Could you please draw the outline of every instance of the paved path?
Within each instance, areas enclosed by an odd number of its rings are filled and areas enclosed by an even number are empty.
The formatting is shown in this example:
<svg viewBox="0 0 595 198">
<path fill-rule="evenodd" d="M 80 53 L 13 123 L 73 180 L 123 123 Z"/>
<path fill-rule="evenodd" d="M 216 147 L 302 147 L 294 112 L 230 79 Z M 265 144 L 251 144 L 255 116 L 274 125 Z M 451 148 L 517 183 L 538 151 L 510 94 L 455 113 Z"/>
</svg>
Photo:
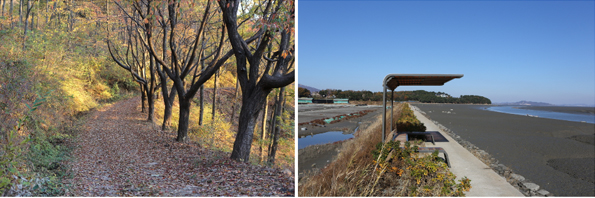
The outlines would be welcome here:
<svg viewBox="0 0 595 198">
<path fill-rule="evenodd" d="M 449 142 L 436 142 L 435 146 L 444 148 L 448 154 L 451 165 L 451 170 L 457 177 L 459 179 L 465 176 L 470 179 L 472 188 L 465 195 L 471 197 L 488 196 L 492 197 L 505 196 L 523 197 L 524 195 L 507 182 L 507 181 L 478 159 L 472 154 L 436 125 L 417 110 L 413 109 L 416 117 L 427 127 L 426 131 L 437 131 L 447 138 Z"/>
</svg>

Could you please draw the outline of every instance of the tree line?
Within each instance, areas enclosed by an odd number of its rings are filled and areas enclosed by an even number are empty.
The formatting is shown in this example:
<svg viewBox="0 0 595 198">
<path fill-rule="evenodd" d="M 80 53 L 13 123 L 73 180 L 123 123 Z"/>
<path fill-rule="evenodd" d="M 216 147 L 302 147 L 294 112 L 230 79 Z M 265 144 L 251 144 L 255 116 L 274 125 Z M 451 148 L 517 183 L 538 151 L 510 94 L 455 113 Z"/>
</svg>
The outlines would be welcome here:
<svg viewBox="0 0 595 198">
<path fill-rule="evenodd" d="M 473 95 L 462 95 L 457 98 L 443 92 L 430 92 L 422 90 L 415 91 L 399 91 L 394 93 L 394 101 L 416 101 L 426 103 L 444 103 L 467 104 L 491 104 L 491 100 L 483 96 Z M 383 92 L 373 92 L 365 90 L 359 91 L 350 90 L 330 89 L 321 90 L 317 93 L 312 94 L 308 89 L 300 88 L 298 89 L 299 97 L 312 97 L 316 99 L 325 98 L 347 98 L 351 101 L 382 101 Z M 387 97 L 390 98 L 390 94 L 389 92 Z"/>
<path fill-rule="evenodd" d="M 183 141 L 187 138 L 191 102 L 197 93 L 202 93 L 203 84 L 214 76 L 224 64 L 233 64 L 236 69 L 237 84 L 240 88 L 242 99 L 237 134 L 230 158 L 241 161 L 248 161 L 253 140 L 253 136 L 258 116 L 262 109 L 270 92 L 276 88 L 281 88 L 278 101 L 283 101 L 284 87 L 294 82 L 294 44 L 293 40 L 294 28 L 294 1 L 265 1 L 243 2 L 239 0 L 198 1 L 192 0 L 183 1 L 175 0 L 141 0 L 131 1 L 117 0 L 113 3 L 117 9 L 113 15 L 115 22 L 108 24 L 106 29 L 109 35 L 107 39 L 110 55 L 117 65 L 129 72 L 131 77 L 141 86 L 143 104 L 147 99 L 148 109 L 148 121 L 154 121 L 154 99 L 160 89 L 165 107 L 162 128 L 167 128 L 171 116 L 172 104 L 176 97 L 179 105 L 179 117 L 177 133 L 177 141 Z M 280 114 L 280 107 L 275 113 Z"/>
</svg>

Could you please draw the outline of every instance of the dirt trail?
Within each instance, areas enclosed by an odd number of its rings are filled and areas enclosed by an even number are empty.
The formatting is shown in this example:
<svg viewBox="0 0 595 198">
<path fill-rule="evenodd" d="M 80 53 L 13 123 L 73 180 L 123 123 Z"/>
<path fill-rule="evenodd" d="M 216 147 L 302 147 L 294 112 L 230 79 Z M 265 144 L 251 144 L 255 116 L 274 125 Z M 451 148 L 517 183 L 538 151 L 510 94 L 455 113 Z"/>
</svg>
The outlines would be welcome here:
<svg viewBox="0 0 595 198">
<path fill-rule="evenodd" d="M 73 177 L 65 180 L 65 184 L 71 185 L 65 196 L 283 196 L 288 195 L 293 197 L 294 185 L 294 179 L 292 175 L 284 173 L 277 169 L 237 162 L 229 159 L 229 154 L 224 152 L 212 151 L 192 142 L 180 143 L 175 142 L 175 132 L 162 131 L 145 121 L 147 115 L 140 112 L 140 105 L 139 98 L 135 97 L 102 108 L 91 113 L 74 142 L 75 149 L 72 153 L 73 160 L 68 162 Z"/>
</svg>

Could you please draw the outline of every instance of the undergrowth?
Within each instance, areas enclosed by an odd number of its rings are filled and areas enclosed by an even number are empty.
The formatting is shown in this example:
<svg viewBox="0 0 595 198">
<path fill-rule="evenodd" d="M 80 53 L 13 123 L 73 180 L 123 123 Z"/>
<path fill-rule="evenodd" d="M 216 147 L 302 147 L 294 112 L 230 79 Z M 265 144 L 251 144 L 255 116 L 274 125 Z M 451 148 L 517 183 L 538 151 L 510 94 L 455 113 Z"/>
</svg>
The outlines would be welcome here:
<svg viewBox="0 0 595 198">
<path fill-rule="evenodd" d="M 138 86 L 126 73 L 112 65 L 105 53 L 104 32 L 95 20 L 89 17 L 95 14 L 86 1 L 84 6 L 75 7 L 75 12 L 84 14 L 78 16 L 72 30 L 68 30 L 66 18 L 53 18 L 48 22 L 41 20 L 24 37 L 23 26 L 14 20 L 12 28 L 7 18 L 0 19 L 0 36 L 0 95 L 0 157 L 0 195 L 19 196 L 61 196 L 66 187 L 61 184 L 62 177 L 67 177 L 65 172 L 69 168 L 62 165 L 64 160 L 68 160 L 68 143 L 75 134 L 78 116 L 105 103 L 119 100 L 127 94 L 127 90 L 131 90 Z M 51 11 L 56 13 L 67 12 L 64 2 L 56 2 L 59 7 Z M 53 15 L 40 9 L 34 11 L 41 17 Z"/>
</svg>

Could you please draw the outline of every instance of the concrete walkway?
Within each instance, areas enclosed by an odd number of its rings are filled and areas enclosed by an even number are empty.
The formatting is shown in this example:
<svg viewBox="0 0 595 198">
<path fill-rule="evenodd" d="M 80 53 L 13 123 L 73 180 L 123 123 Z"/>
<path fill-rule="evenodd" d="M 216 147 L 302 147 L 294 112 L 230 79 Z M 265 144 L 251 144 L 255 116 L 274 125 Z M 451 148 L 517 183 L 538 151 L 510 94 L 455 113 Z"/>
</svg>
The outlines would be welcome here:
<svg viewBox="0 0 595 198">
<path fill-rule="evenodd" d="M 471 153 L 463 147 L 455 140 L 442 130 L 430 120 L 414 108 L 412 108 L 416 117 L 425 125 L 428 131 L 437 131 L 447 138 L 448 142 L 436 142 L 435 147 L 442 147 L 448 154 L 451 165 L 451 172 L 457 176 L 457 180 L 465 176 L 470 179 L 472 188 L 465 195 L 471 197 L 487 196 L 492 197 L 505 196 L 524 197 L 524 195 L 507 182 L 507 181 L 478 159 Z"/>
</svg>

